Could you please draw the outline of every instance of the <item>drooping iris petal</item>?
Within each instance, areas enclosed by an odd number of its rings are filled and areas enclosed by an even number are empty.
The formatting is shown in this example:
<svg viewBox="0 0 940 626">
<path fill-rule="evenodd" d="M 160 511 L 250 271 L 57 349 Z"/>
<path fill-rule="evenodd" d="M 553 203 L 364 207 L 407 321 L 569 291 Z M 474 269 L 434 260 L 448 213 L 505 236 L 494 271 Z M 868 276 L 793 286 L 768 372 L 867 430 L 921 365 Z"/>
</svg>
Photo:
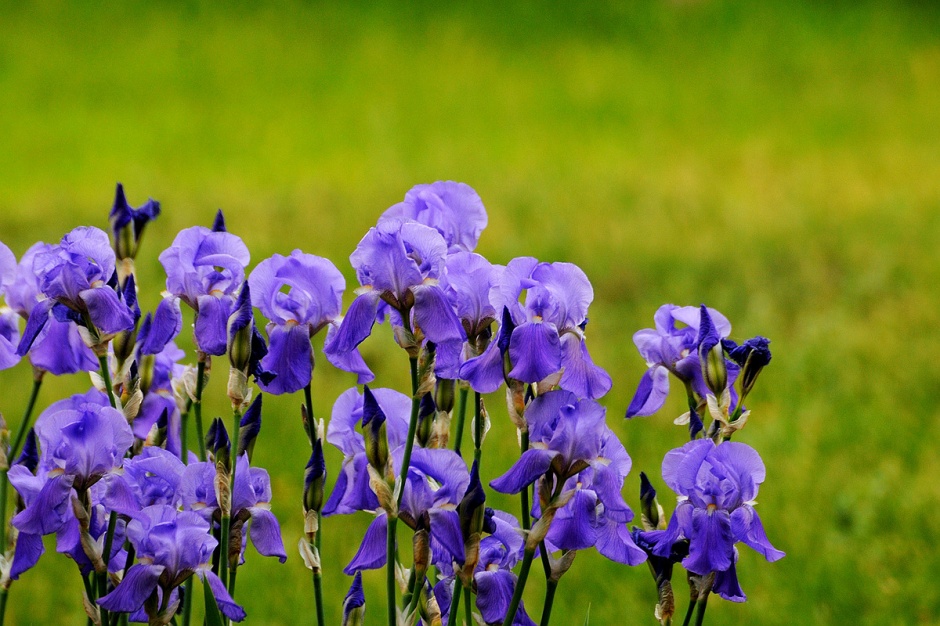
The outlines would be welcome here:
<svg viewBox="0 0 940 626">
<path fill-rule="evenodd" d="M 364 569 L 375 569 L 385 565 L 387 558 L 386 550 L 387 528 L 387 515 L 383 512 L 374 519 L 367 529 L 359 548 L 351 561 L 343 570 L 345 574 L 351 575 Z"/>
<path fill-rule="evenodd" d="M 423 331 L 428 340 L 437 343 L 442 343 L 450 341 L 464 341 L 466 337 L 461 324 L 444 293 L 439 287 L 432 285 L 425 285 L 414 289 L 415 300 L 414 315 L 416 323 Z"/>
<path fill-rule="evenodd" d="M 280 532 L 280 528 L 276 518 L 270 511 L 260 507 L 252 507 L 251 512 L 250 537 L 253 544 L 259 553 L 265 556 L 276 556 L 282 564 L 287 558 Z"/>
<path fill-rule="evenodd" d="M 604 396 L 612 388 L 612 380 L 608 373 L 594 363 L 588 352 L 585 340 L 572 333 L 564 335 L 561 339 L 562 353 L 561 363 L 564 369 L 560 382 L 561 388 L 574 392 L 578 397 L 587 398 L 598 398 Z"/>
<path fill-rule="evenodd" d="M 654 366 L 646 371 L 642 376 L 636 392 L 626 412 L 626 417 L 631 418 L 637 416 L 648 416 L 654 414 L 664 405 L 669 389 L 669 371 L 663 366 Z"/>
<path fill-rule="evenodd" d="M 517 327 L 513 332 L 509 348 L 509 354 L 513 367 L 508 376 L 514 379 L 529 383 L 538 382 L 561 369 L 561 349 L 557 330 L 553 324 L 542 322 L 528 322 Z"/>
<path fill-rule="evenodd" d="M 265 392 L 277 395 L 299 391 L 311 382 L 313 368 L 312 351 L 308 325 L 295 325 L 279 326 L 269 325 L 268 335 L 270 343 L 267 354 L 261 361 L 261 368 L 277 373 L 275 377 L 267 384 L 261 383 L 261 387 Z"/>
<path fill-rule="evenodd" d="M 530 449 L 523 453 L 519 460 L 502 476 L 490 482 L 492 488 L 502 493 L 517 493 L 533 482 L 547 471 L 553 459 L 558 453 L 557 451 L 541 449 Z"/>
<path fill-rule="evenodd" d="M 126 573 L 120 584 L 108 594 L 98 599 L 97 603 L 107 610 L 117 612 L 132 612 L 142 607 L 144 603 L 157 588 L 160 576 L 165 570 L 165 566 L 159 565 L 136 563 Z"/>
</svg>

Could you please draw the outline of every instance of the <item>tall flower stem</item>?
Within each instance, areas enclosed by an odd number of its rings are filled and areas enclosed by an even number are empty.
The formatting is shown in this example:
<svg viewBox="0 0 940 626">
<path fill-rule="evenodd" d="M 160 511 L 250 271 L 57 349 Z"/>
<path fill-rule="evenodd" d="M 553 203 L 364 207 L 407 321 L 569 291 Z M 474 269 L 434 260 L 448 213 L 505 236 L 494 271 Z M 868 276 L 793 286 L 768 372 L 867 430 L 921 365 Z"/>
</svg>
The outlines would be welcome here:
<svg viewBox="0 0 940 626">
<path fill-rule="evenodd" d="M 511 626 L 519 606 L 527 580 L 534 554 L 534 549 L 526 548 L 524 554 L 522 565 L 512 598 L 509 609 L 503 622 L 503 626 Z"/>
<path fill-rule="evenodd" d="M 454 441 L 454 450 L 461 456 L 461 450 L 467 405 L 469 389 L 465 386 L 461 386 L 459 394 L 457 418 Z"/>
<path fill-rule="evenodd" d="M 472 600 L 470 587 L 464 587 L 464 600 L 465 620 L 468 625 L 474 624 L 473 617 L 471 600 Z"/>
<path fill-rule="evenodd" d="M 483 435 L 482 412 L 482 398 L 481 393 L 474 391 L 474 409 L 475 413 L 474 428 L 474 459 L 479 467 L 481 462 L 482 448 L 481 450 Z"/>
<path fill-rule="evenodd" d="M 705 612 L 707 607 L 707 603 L 710 593 L 706 591 L 707 592 L 703 593 L 696 603 L 697 607 L 695 621 L 695 626 L 701 626 L 704 621 Z"/>
<path fill-rule="evenodd" d="M 315 425 L 312 400 L 312 385 L 309 381 L 304 388 L 304 396 L 306 409 L 308 437 L 312 450 L 319 435 Z M 325 626 L 322 585 L 322 567 L 313 571 L 312 580 L 314 588 L 315 604 L 318 626 Z M 322 515 L 317 511 L 318 521 L 317 530 L 314 536 L 313 546 L 316 554 L 320 555 L 322 531 Z"/>
<path fill-rule="evenodd" d="M 183 626 L 190 626 L 192 610 L 193 578 L 192 575 L 185 583 L 182 609 L 183 613 L 182 622 Z"/>
<path fill-rule="evenodd" d="M 529 486 L 527 485 L 520 491 L 521 507 L 521 514 L 522 528 L 526 531 L 531 529 L 529 493 Z M 520 454 L 524 454 L 529 449 L 529 435 L 528 430 L 521 431 L 521 450 Z"/>
<path fill-rule="evenodd" d="M 451 604 L 448 617 L 447 626 L 457 626 L 457 615 L 460 603 L 462 585 L 459 577 L 455 577 L 454 583 L 454 587 Z"/>
<path fill-rule="evenodd" d="M 418 385 L 417 357 L 410 357 L 409 360 L 412 390 L 412 405 L 407 436 L 399 480 L 396 485 L 398 491 L 395 514 L 389 514 L 387 529 L 387 582 L 388 606 L 388 626 L 396 626 L 397 620 L 395 580 L 395 565 L 396 557 L 395 552 L 397 521 L 397 511 L 400 507 L 403 498 L 405 482 L 407 479 L 413 447 L 420 403 L 420 399 L 417 395 Z"/>
<path fill-rule="evenodd" d="M 207 356 L 200 353 L 197 365 L 196 395 L 193 404 L 198 448 L 201 461 L 205 461 L 207 457 L 202 420 L 202 397 L 204 389 L 204 384 Z"/>
<path fill-rule="evenodd" d="M 106 388 L 109 401 L 112 408 L 117 408 L 117 402 L 114 395 L 107 354 L 106 353 L 99 356 L 100 372 Z"/>
<path fill-rule="evenodd" d="M 545 600 L 543 606 L 542 615 L 540 621 L 540 626 L 548 626 L 550 620 L 552 608 L 556 590 L 558 585 L 558 581 L 548 580 L 547 583 Z"/>
<path fill-rule="evenodd" d="M 312 402 L 312 394 L 311 383 L 308 383 L 304 389 L 306 411 L 308 423 L 307 424 L 308 436 L 310 443 L 312 449 L 318 436 L 315 426 L 314 416 Z"/>
<path fill-rule="evenodd" d="M 42 374 L 40 369 L 40 373 L 35 376 L 31 394 L 16 434 L 10 447 L 7 459 L 7 467 L 0 469 L 0 510 L 0 550 L 6 552 L 6 521 L 7 487 L 8 483 L 7 474 L 9 463 L 16 458 L 28 428 L 42 382 Z M 4 624 L 2 612 L 5 608 L 7 590 L 3 590 L 0 599 L 0 625 Z"/>
</svg>

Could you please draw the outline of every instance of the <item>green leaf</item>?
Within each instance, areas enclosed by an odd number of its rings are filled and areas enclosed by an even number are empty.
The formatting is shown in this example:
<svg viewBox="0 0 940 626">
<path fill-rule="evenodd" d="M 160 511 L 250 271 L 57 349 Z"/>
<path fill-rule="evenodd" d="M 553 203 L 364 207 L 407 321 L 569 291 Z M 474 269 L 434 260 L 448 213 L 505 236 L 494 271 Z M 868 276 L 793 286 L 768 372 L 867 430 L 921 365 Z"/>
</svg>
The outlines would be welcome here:
<svg viewBox="0 0 940 626">
<path fill-rule="evenodd" d="M 205 609 L 207 626 L 225 626 L 215 598 L 208 584 L 203 581 L 203 585 L 205 600 Z"/>
<path fill-rule="evenodd" d="M 585 618 L 584 622 L 584 626 L 589 626 L 590 613 L 591 605 L 589 604 L 587 612 Z"/>
</svg>

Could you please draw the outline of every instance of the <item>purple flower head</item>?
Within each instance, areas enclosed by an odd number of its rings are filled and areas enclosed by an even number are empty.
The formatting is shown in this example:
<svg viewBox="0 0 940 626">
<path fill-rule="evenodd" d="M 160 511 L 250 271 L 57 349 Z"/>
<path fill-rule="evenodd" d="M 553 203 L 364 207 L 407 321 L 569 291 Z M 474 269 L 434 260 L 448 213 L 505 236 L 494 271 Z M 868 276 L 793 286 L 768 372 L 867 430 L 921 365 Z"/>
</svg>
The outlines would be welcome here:
<svg viewBox="0 0 940 626">
<path fill-rule="evenodd" d="M 365 607 L 365 598 L 362 585 L 361 573 L 357 571 L 354 576 L 351 586 L 345 597 L 343 604 L 343 626 L 357 626 L 363 623 Z"/>
<path fill-rule="evenodd" d="M 167 450 L 147 445 L 139 455 L 124 461 L 124 472 L 126 480 L 133 491 L 140 509 L 155 505 L 166 505 L 176 507 L 181 505 L 180 487 L 186 465 L 175 455 Z"/>
<path fill-rule="evenodd" d="M 140 240 L 146 224 L 157 218 L 160 213 L 160 203 L 150 198 L 146 203 L 135 209 L 128 204 L 122 183 L 117 183 L 115 198 L 109 217 L 114 239 L 114 248 L 118 258 L 135 258 L 137 254 Z"/>
<path fill-rule="evenodd" d="M 216 463 L 222 463 L 228 471 L 231 466 L 231 442 L 224 424 L 220 418 L 216 417 L 211 423 L 206 433 L 205 437 L 206 449 Z"/>
<path fill-rule="evenodd" d="M 406 319 L 410 328 L 421 337 L 436 344 L 465 340 L 466 336 L 460 323 L 438 281 L 442 273 L 447 247 L 445 240 L 436 230 L 413 221 L 389 218 L 382 220 L 365 235 L 350 258 L 362 286 L 336 333 L 329 338 L 324 350 L 335 365 L 349 354 L 371 333 L 371 329 L 379 314 L 379 305 L 382 300 L 393 309 L 392 323 L 400 327 Z"/>
<path fill-rule="evenodd" d="M 35 367 L 56 375 L 69 374 L 81 371 L 93 371 L 99 368 L 99 364 L 94 354 L 82 338 L 78 328 L 75 323 L 58 321 L 48 309 L 45 314 L 45 323 L 40 325 L 40 329 L 29 350 L 30 360 Z M 55 247 L 40 242 L 29 248 L 17 265 L 14 278 L 6 287 L 6 300 L 8 305 L 23 318 L 29 319 L 31 313 L 41 300 L 46 300 L 39 287 L 40 279 L 37 259 Z M 38 313 L 34 323 L 42 322 Z"/>
<path fill-rule="evenodd" d="M 344 455 L 344 461 L 335 486 L 323 509 L 323 515 L 348 514 L 358 511 L 379 509 L 379 503 L 370 486 L 365 440 L 361 432 L 356 429 L 356 425 L 365 420 L 365 395 L 359 393 L 356 388 L 351 388 L 339 396 L 334 404 L 326 435 L 327 441 L 339 449 Z M 394 450 L 404 446 L 407 434 L 411 400 L 406 396 L 392 389 L 375 388 L 369 390 L 385 418 L 385 426 L 389 449 Z"/>
<path fill-rule="evenodd" d="M 313 369 L 313 353 L 309 340 L 323 328 L 332 325 L 338 326 L 342 307 L 342 296 L 345 289 L 345 279 L 332 262 L 324 258 L 294 250 L 289 256 L 275 255 L 261 262 L 252 272 L 248 280 L 252 295 L 252 303 L 271 321 L 266 328 L 270 339 L 270 351 L 262 362 L 262 367 L 276 374 L 276 378 L 261 387 L 267 392 L 275 394 L 294 393 L 310 383 Z M 362 361 L 357 349 L 348 357 Z M 359 372 L 356 367 L 348 363 L 342 369 Z"/>
<path fill-rule="evenodd" d="M 714 309 L 706 308 L 708 322 L 703 336 L 700 332 L 703 309 L 696 307 L 684 307 L 668 304 L 660 307 L 654 316 L 655 328 L 640 330 L 634 334 L 634 342 L 649 368 L 641 379 L 637 390 L 626 413 L 626 417 L 653 415 L 664 405 L 669 389 L 669 373 L 692 385 L 693 390 L 704 398 L 710 392 L 704 380 L 699 354 L 699 340 L 707 337 L 709 341 L 725 339 L 732 329 L 726 317 Z M 738 370 L 728 367 L 728 377 L 732 380 Z"/>
<path fill-rule="evenodd" d="M 612 387 L 609 375 L 592 361 L 586 347 L 584 329 L 586 325 L 588 308 L 593 299 L 593 288 L 582 270 L 571 263 L 541 263 L 530 257 L 521 257 L 509 262 L 502 275 L 496 304 L 509 312 L 513 326 L 509 333 L 505 333 L 480 356 L 470 360 L 461 367 L 460 373 L 478 392 L 494 392 L 502 379 L 503 360 L 495 353 L 508 338 L 509 369 L 505 377 L 528 383 L 537 383 L 561 371 L 560 386 L 575 393 L 579 397 L 594 399 L 602 396 Z M 525 299 L 519 301 L 524 291 Z"/>
<path fill-rule="evenodd" d="M 72 320 L 87 330 L 86 344 L 100 344 L 121 332 L 134 328 L 134 314 L 119 297 L 116 288 L 115 256 L 107 236 L 100 228 L 79 227 L 66 234 L 58 245 L 38 250 L 33 261 L 33 269 L 39 275 L 38 288 L 46 298 L 32 307 L 17 353 L 22 356 L 27 353 L 47 322 L 50 309 L 59 321 Z"/>
<path fill-rule="evenodd" d="M 631 460 L 617 437 L 606 425 L 604 408 L 593 400 L 578 400 L 573 393 L 561 389 L 541 395 L 530 404 L 526 411 L 531 447 L 507 473 L 491 482 L 492 488 L 504 493 L 516 493 L 538 480 L 547 481 L 542 487 L 557 494 L 570 493 L 570 498 L 557 511 L 545 540 L 558 549 L 583 549 L 594 546 L 605 556 L 618 562 L 636 565 L 646 557 L 634 544 L 625 525 L 633 518 L 633 513 L 621 496 L 623 482 L 631 467 Z"/>
<path fill-rule="evenodd" d="M 240 238 L 224 231 L 218 232 L 198 226 L 185 229 L 178 234 L 170 247 L 158 257 L 167 275 L 167 291 L 180 298 L 196 311 L 195 336 L 197 345 L 203 352 L 213 355 L 224 355 L 227 345 L 226 323 L 235 305 L 235 293 L 244 281 L 244 270 L 250 259 L 250 253 Z"/>
<path fill-rule="evenodd" d="M 272 495 L 269 475 L 265 469 L 250 467 L 247 455 L 241 455 L 237 460 L 234 489 L 232 495 L 232 520 L 250 519 L 249 538 L 259 553 L 265 556 L 276 556 L 282 564 L 286 558 L 278 521 L 269 509 Z M 197 512 L 208 520 L 212 518 L 220 508 L 215 494 L 216 466 L 213 462 L 199 462 L 189 464 L 184 471 L 180 486 L 181 497 L 184 508 Z"/>
<path fill-rule="evenodd" d="M 656 544 L 654 554 L 667 558 L 677 540 L 689 539 L 689 555 L 681 562 L 688 571 L 701 575 L 729 570 L 735 564 L 734 544 L 741 540 L 772 562 L 784 557 L 784 553 L 773 547 L 769 541 L 754 507 L 759 485 L 765 480 L 765 467 L 758 453 L 744 443 L 727 442 L 717 445 L 709 438 L 692 441 L 666 454 L 663 463 L 663 477 L 666 483 L 679 497 L 679 502 L 666 530 L 647 533 L 648 538 Z"/>
<path fill-rule="evenodd" d="M 469 186 L 463 183 L 448 181 L 439 181 L 434 183 L 417 185 L 408 191 L 403 202 L 394 205 L 384 212 L 380 220 L 400 218 L 412 220 L 435 229 L 442 235 L 449 249 L 471 251 L 475 248 L 480 236 L 487 223 L 487 214 L 479 195 Z"/>
<path fill-rule="evenodd" d="M 127 524 L 127 537 L 136 550 L 138 562 L 126 572 L 122 581 L 113 591 L 97 600 L 101 606 L 115 612 L 134 612 L 140 609 L 151 596 L 157 597 L 158 591 L 165 597 L 192 575 L 197 574 L 210 589 L 222 613 L 235 622 L 245 618 L 245 611 L 231 598 L 222 582 L 211 570 L 212 553 L 219 542 L 211 535 L 209 522 L 192 511 L 180 511 L 168 505 L 153 505 L 142 510 Z M 167 610 L 171 617 L 176 607 Z"/>
</svg>

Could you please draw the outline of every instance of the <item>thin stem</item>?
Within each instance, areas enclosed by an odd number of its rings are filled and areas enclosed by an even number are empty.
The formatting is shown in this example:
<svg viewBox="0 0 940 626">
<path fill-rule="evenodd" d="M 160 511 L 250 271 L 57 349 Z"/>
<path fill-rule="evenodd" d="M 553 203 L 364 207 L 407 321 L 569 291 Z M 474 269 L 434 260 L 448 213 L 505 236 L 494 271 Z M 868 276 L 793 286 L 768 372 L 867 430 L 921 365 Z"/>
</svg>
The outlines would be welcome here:
<svg viewBox="0 0 940 626">
<path fill-rule="evenodd" d="M 42 382 L 42 377 L 34 380 L 32 391 L 20 425 L 12 443 L 9 454 L 8 459 L 15 459 L 19 453 L 24 438 L 28 430 L 28 426 L 33 412 Z M 2 540 L 0 540 L 0 545 L 2 545 Z"/>
<path fill-rule="evenodd" d="M 193 577 L 191 577 L 185 582 L 183 601 L 183 626 L 190 626 L 192 607 Z"/>
<path fill-rule="evenodd" d="M 192 407 L 192 400 L 189 400 L 187 404 L 187 409 L 181 415 L 181 450 L 180 454 L 181 460 L 186 465 L 188 461 L 188 423 L 189 413 Z"/>
<path fill-rule="evenodd" d="M 4 623 L 5 618 L 5 614 L 8 596 L 8 589 L 0 588 L 0 626 Z"/>
<path fill-rule="evenodd" d="M 521 514 L 522 528 L 527 531 L 531 528 L 529 493 L 529 486 L 527 485 L 520 491 L 521 505 Z M 527 430 L 521 432 L 521 454 L 523 454 L 529 449 L 529 434 Z M 544 554 L 544 550 L 541 552 Z"/>
<path fill-rule="evenodd" d="M 540 557 L 547 582 L 550 580 L 552 572 L 551 564 L 549 558 L 548 551 L 544 540 L 540 542 Z"/>
<path fill-rule="evenodd" d="M 471 591 L 470 587 L 464 587 L 464 601 L 465 619 L 467 626 L 471 626 L 474 624 L 472 610 L 472 602 Z"/>
<path fill-rule="evenodd" d="M 558 585 L 558 581 L 549 580 L 547 583 L 545 600 L 543 606 L 542 614 L 540 622 L 540 626 L 548 626 L 550 619 L 555 593 Z"/>
<path fill-rule="evenodd" d="M 313 579 L 318 626 L 324 626 L 325 622 L 323 604 L 322 581 L 322 572 L 318 570 L 313 573 Z"/>
<path fill-rule="evenodd" d="M 416 611 L 419 601 L 424 582 L 424 576 L 421 576 L 419 581 L 415 576 L 415 582 L 406 615 L 406 618 L 411 615 Z"/>
<path fill-rule="evenodd" d="M 482 451 L 481 450 L 483 434 L 482 413 L 482 397 L 480 393 L 475 391 L 474 394 L 475 412 L 474 435 L 474 459 L 477 463 L 479 469 Z"/>
<path fill-rule="evenodd" d="M 697 603 L 697 609 L 695 622 L 695 626 L 700 626 L 703 624 L 705 613 L 707 607 L 707 603 L 710 593 L 706 592 L 698 599 Z"/>
<path fill-rule="evenodd" d="M 113 389 L 108 362 L 107 354 L 99 356 L 100 372 L 106 388 L 110 404 L 112 408 L 116 408 L 117 404 Z"/>
<path fill-rule="evenodd" d="M 458 612 L 460 601 L 462 585 L 459 578 L 455 577 L 453 595 L 448 617 L 447 626 L 457 626 L 457 620 L 456 616 Z"/>
<path fill-rule="evenodd" d="M 222 551 L 220 563 L 220 579 L 229 589 L 230 596 L 233 590 L 233 584 L 227 581 L 225 574 L 227 566 L 230 570 L 232 579 L 234 579 L 239 558 L 238 556 L 230 562 L 230 555 L 229 538 L 231 534 L 231 528 L 233 517 L 230 504 L 227 520 L 223 514 L 222 521 L 222 543 L 220 547 Z M 230 474 L 230 503 L 234 501 L 236 471 L 240 441 L 240 427 L 241 413 L 239 409 L 233 408 L 233 427 L 231 439 L 231 450 L 233 451 Z"/>
<path fill-rule="evenodd" d="M 511 626 L 519 606 L 527 580 L 534 554 L 534 550 L 527 548 L 524 553 L 522 565 L 512 598 L 509 609 L 503 622 L 503 626 Z"/>
<path fill-rule="evenodd" d="M 690 599 L 689 605 L 687 611 L 685 618 L 684 618 L 682 626 L 690 626 L 696 605 L 695 599 Z"/>
<path fill-rule="evenodd" d="M 308 435 L 312 449 L 318 436 L 315 427 L 315 425 L 312 402 L 312 394 L 311 383 L 308 383 L 304 389 L 306 409 L 308 423 L 307 424 Z"/>
<path fill-rule="evenodd" d="M 454 450 L 461 456 L 461 450 L 467 404 L 469 389 L 466 387 L 461 387 L 459 397 L 457 419 L 455 433 Z"/>
<path fill-rule="evenodd" d="M 197 441 L 198 448 L 201 461 L 206 461 L 207 456 L 202 421 L 202 396 L 204 389 L 204 382 L 207 357 L 200 355 L 197 367 L 196 396 L 193 405 L 195 418 Z"/>
<path fill-rule="evenodd" d="M 105 595 L 107 591 L 108 568 L 113 541 L 117 520 L 117 511 L 112 511 L 110 515 L 104 545 L 102 556 L 102 560 L 104 564 L 104 572 L 97 574 L 98 594 L 99 598 Z M 101 607 L 101 624 L 107 624 L 109 620 L 109 616 L 107 610 Z"/>
<path fill-rule="evenodd" d="M 400 477 L 397 486 L 399 490 L 397 498 L 397 506 L 400 508 L 404 492 L 404 483 L 407 478 L 412 454 L 420 402 L 420 398 L 417 397 L 418 382 L 417 375 L 417 358 L 409 358 L 412 388 L 412 406 L 407 437 L 404 451 Z"/>
</svg>

